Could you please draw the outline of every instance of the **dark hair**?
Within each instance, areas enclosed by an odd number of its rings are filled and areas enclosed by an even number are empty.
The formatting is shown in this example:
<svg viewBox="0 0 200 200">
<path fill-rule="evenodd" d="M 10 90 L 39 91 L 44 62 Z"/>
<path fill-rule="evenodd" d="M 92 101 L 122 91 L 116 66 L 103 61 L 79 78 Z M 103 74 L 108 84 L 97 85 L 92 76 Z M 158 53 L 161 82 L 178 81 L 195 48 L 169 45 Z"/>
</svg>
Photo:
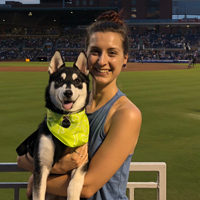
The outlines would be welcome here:
<svg viewBox="0 0 200 200">
<path fill-rule="evenodd" d="M 115 11 L 114 11 L 110 10 L 112 11 L 107 11 L 101 14 L 94 23 L 89 26 L 87 30 L 86 41 L 86 48 L 88 47 L 91 35 L 96 32 L 114 32 L 119 33 L 122 37 L 122 42 L 124 53 L 125 54 L 129 53 L 128 52 L 128 32 L 127 27 L 124 22 L 121 18 L 120 14 Z"/>
</svg>

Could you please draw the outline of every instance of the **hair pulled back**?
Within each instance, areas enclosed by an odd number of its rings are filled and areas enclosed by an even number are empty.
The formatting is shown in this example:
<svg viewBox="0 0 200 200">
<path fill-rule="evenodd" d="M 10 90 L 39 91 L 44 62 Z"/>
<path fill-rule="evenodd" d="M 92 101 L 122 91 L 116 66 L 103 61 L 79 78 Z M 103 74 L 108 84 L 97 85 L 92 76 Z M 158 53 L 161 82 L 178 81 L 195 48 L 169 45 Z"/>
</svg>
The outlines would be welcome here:
<svg viewBox="0 0 200 200">
<path fill-rule="evenodd" d="M 115 11 L 110 10 L 112 11 L 107 11 L 102 13 L 96 20 L 96 22 L 95 22 L 89 26 L 87 30 L 86 41 L 86 47 L 87 49 L 90 41 L 90 39 L 91 35 L 96 32 L 113 32 L 118 33 L 121 35 L 122 39 L 122 43 L 124 54 L 128 54 L 128 34 L 127 27 L 124 22 L 121 18 L 120 14 Z"/>
</svg>

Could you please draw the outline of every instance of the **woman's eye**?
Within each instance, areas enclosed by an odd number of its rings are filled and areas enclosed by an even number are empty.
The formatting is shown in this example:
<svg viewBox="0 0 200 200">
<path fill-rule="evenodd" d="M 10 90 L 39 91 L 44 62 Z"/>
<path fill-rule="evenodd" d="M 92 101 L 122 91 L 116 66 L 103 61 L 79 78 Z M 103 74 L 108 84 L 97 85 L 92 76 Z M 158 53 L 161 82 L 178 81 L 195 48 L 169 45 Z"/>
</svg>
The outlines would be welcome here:
<svg viewBox="0 0 200 200">
<path fill-rule="evenodd" d="M 94 48 L 90 50 L 90 54 L 92 55 L 96 55 L 96 56 L 100 54 L 100 50 L 99 50 L 95 48 Z"/>
<path fill-rule="evenodd" d="M 99 52 L 95 51 L 91 51 L 90 54 L 93 55 L 97 55 L 95 56 L 99 55 Z"/>
<path fill-rule="evenodd" d="M 113 56 L 117 55 L 117 52 L 113 51 L 111 51 L 107 53 L 111 56 Z"/>
</svg>

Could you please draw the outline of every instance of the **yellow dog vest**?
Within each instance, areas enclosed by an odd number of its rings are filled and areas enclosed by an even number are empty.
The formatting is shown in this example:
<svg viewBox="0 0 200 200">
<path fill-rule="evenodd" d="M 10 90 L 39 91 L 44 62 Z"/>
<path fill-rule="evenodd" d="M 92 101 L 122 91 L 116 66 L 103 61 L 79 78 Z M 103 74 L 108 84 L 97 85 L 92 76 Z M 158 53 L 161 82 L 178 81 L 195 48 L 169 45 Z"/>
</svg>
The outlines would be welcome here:
<svg viewBox="0 0 200 200">
<path fill-rule="evenodd" d="M 84 110 L 78 113 L 66 114 L 68 115 L 59 114 L 55 113 L 48 109 L 47 110 L 47 125 L 51 133 L 58 139 L 67 146 L 70 147 L 77 147 L 82 145 L 88 142 L 89 134 L 89 122 L 86 114 Z M 62 126 L 62 122 L 65 116 L 66 117 L 68 118 L 71 124 L 67 129 Z"/>
</svg>

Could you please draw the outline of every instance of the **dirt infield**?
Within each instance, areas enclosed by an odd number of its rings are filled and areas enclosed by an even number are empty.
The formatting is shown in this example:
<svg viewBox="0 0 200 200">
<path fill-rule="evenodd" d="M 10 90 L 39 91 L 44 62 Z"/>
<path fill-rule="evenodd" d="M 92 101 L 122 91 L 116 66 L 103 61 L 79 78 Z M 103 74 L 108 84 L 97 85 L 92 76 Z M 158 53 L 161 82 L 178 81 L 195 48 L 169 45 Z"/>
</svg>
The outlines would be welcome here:
<svg viewBox="0 0 200 200">
<path fill-rule="evenodd" d="M 184 65 L 184 64 L 179 65 L 170 63 L 128 63 L 126 68 L 123 69 L 123 71 L 144 71 L 161 70 L 172 70 L 183 69 L 187 69 L 187 64 Z"/>
<path fill-rule="evenodd" d="M 185 64 L 178 65 L 176 64 L 166 63 L 128 63 L 126 68 L 123 69 L 123 71 L 144 71 L 161 70 L 174 70 L 183 69 L 187 69 L 187 64 L 183 65 Z M 13 67 L 0 67 L 0 71 L 11 71 L 15 72 L 19 71 L 28 72 L 32 72 L 47 71 L 47 67 L 41 66 L 40 68 L 39 66 L 35 67 L 15 67 L 11 66 Z"/>
</svg>

